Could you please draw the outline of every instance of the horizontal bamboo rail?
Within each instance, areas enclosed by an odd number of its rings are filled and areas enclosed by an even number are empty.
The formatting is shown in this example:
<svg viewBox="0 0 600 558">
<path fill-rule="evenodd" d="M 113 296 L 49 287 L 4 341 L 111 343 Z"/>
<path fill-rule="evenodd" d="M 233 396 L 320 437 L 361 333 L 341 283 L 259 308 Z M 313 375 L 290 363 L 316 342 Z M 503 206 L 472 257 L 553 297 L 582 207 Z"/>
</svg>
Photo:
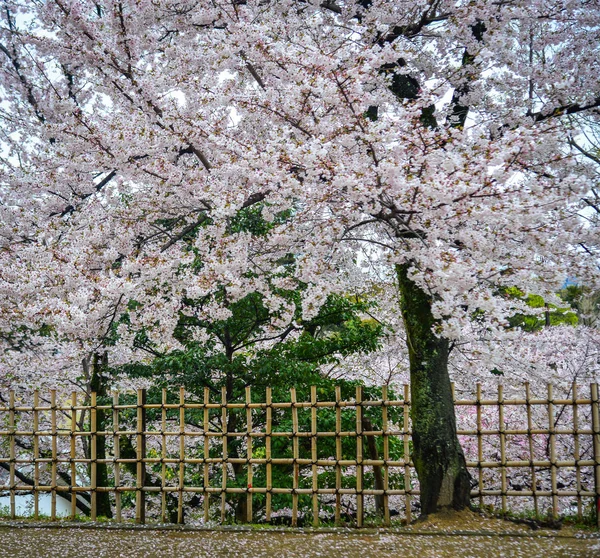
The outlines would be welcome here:
<svg viewBox="0 0 600 558">
<path fill-rule="evenodd" d="M 51 519 L 57 518 L 57 497 L 69 500 L 71 518 L 84 509 L 95 520 L 100 495 L 109 493 L 117 522 L 131 518 L 140 523 L 146 522 L 148 497 L 159 496 L 158 516 L 163 523 L 169 516 L 181 524 L 192 509 L 187 503 L 200 495 L 204 522 L 218 515 L 223 522 L 233 513 L 241 521 L 272 520 L 278 508 L 289 507 L 293 526 L 305 515 L 317 526 L 325 508 L 331 509 L 338 523 L 347 509 L 358 527 L 363 524 L 365 513 L 377 512 L 386 526 L 399 509 L 407 522 L 418 509 L 419 487 L 410 454 L 411 438 L 409 388 L 405 386 L 401 398 L 389 399 L 387 386 L 382 389 L 379 401 L 364 398 L 360 387 L 352 400 L 343 400 L 337 388 L 334 401 L 318 401 L 316 386 L 310 389 L 309 401 L 299 401 L 293 387 L 287 401 L 274 402 L 270 388 L 260 395 L 263 401 L 253 401 L 252 389 L 246 388 L 244 401 L 228 402 L 224 389 L 217 403 L 206 388 L 201 401 L 188 401 L 182 388 L 175 404 L 164 389 L 159 403 L 147 403 L 144 389 L 137 392 L 135 403 L 123 404 L 118 392 L 98 403 L 96 393 L 83 400 L 74 393 L 60 400 L 54 390 L 44 404 L 36 391 L 33 405 L 24 405 L 11 390 L 0 409 L 0 493 L 8 493 L 10 517 L 16 517 L 18 494 L 33 494 L 35 516 L 40 515 L 40 494 L 51 494 Z M 475 482 L 470 495 L 482 505 L 493 503 L 506 513 L 513 498 L 530 498 L 537 514 L 545 497 L 548 512 L 558 517 L 562 500 L 575 501 L 578 516 L 583 514 L 585 499 L 592 499 L 594 507 L 600 505 L 600 413 L 597 383 L 590 386 L 588 397 L 579 397 L 582 388 L 573 384 L 568 397 L 554 398 L 552 386 L 548 386 L 546 398 L 532 398 L 530 386 L 525 385 L 525 399 L 508 399 L 500 386 L 496 398 L 483 397 L 481 386 L 477 384 L 475 398 L 454 401 L 462 423 L 470 417 L 470 424 L 459 424 L 458 433 L 464 443 L 473 443 L 466 460 Z M 98 485 L 100 466 L 110 471 L 111 486 Z M 89 421 L 87 430 L 80 430 L 78 419 L 85 413 Z M 110 453 L 99 455 L 102 438 Z M 97 418 L 101 410 L 106 418 L 102 424 Z M 325 415 L 327 428 L 319 430 Z M 521 412 L 520 419 L 510 415 Z"/>
<path fill-rule="evenodd" d="M 285 402 L 268 404 L 264 403 L 185 403 L 185 409 L 221 409 L 225 407 L 230 410 L 239 409 L 248 409 L 257 410 L 269 408 L 274 409 L 289 409 L 293 407 L 298 409 L 325 408 L 388 407 L 403 407 L 409 403 L 404 400 L 366 400 L 361 402 L 351 401 L 327 402 Z M 502 406 L 548 405 L 548 399 L 507 399 L 502 401 Z M 495 399 L 468 399 L 455 401 L 455 406 L 497 406 L 499 402 Z M 571 405 L 575 403 L 579 405 L 591 405 L 593 401 L 591 398 L 574 399 L 562 399 L 553 399 L 553 405 Z M 135 410 L 139 407 L 135 404 L 121 404 L 117 405 L 96 405 L 96 410 Z M 16 412 L 47 411 L 52 411 L 52 406 L 16 406 L 12 409 Z M 148 404 L 144 405 L 145 410 L 160 409 L 180 409 L 180 404 L 159 403 L 161 404 Z M 89 410 L 90 405 L 70 405 L 61 407 L 61 410 L 73 410 L 78 411 Z M 11 406 L 0 406 L 0 412 L 11 410 Z"/>
</svg>

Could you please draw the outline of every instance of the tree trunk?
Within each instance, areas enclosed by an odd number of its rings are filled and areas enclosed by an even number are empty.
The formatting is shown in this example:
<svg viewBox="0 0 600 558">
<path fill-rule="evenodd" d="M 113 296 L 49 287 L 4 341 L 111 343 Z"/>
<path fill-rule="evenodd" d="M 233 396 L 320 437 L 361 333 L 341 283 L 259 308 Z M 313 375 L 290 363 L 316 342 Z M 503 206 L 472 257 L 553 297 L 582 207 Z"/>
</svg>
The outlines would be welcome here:
<svg viewBox="0 0 600 558">
<path fill-rule="evenodd" d="M 106 386 L 102 376 L 103 369 L 107 366 L 106 354 L 102 357 L 96 354 L 93 358 L 92 372 L 90 385 L 91 391 L 96 392 L 98 399 L 106 397 Z M 110 494 L 107 492 L 97 492 L 97 515 L 112 519 L 112 512 L 110 500 Z M 98 486 L 109 486 L 108 472 L 106 463 L 97 463 L 97 480 Z M 106 459 L 106 436 L 97 436 L 96 457 L 99 461 Z M 97 430 L 102 432 L 107 430 L 106 411 L 103 409 L 98 409 L 96 413 L 97 419 Z"/>
<path fill-rule="evenodd" d="M 381 465 L 373 465 L 374 484 L 373 487 L 376 490 L 384 490 L 383 474 Z M 369 459 L 376 461 L 380 460 L 379 459 L 375 438 L 374 436 L 366 436 L 367 447 L 368 451 Z M 381 494 L 375 496 L 376 511 L 376 515 L 383 516 L 385 511 L 384 504 L 384 498 Z M 362 425 L 363 431 L 373 431 L 374 428 L 369 418 L 363 417 L 362 420 Z"/>
<path fill-rule="evenodd" d="M 448 370 L 449 343 L 447 339 L 434 335 L 434 329 L 437 323 L 431 312 L 431 297 L 408 277 L 410 263 L 396 266 L 398 279 L 401 311 L 406 329 L 410 363 L 412 436 L 413 440 L 413 459 L 420 485 L 421 514 L 426 515 L 444 508 L 464 509 L 470 505 L 470 479 L 462 449 L 457 438 L 454 405 Z"/>
</svg>

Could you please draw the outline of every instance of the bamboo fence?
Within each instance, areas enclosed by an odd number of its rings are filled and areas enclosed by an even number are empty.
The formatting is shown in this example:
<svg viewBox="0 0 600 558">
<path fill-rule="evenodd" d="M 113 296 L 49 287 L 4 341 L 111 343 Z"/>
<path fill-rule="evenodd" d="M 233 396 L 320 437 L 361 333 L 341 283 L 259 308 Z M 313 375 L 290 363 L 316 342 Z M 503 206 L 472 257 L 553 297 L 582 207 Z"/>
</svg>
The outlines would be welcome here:
<svg viewBox="0 0 600 558">
<path fill-rule="evenodd" d="M 158 499 L 158 518 L 165 523 L 171 507 L 178 523 L 184 523 L 187 500 L 196 496 L 196 506 L 206 520 L 227 521 L 234 501 L 245 521 L 272 521 L 276 513 L 273 502 L 280 496 L 290 497 L 291 525 L 297 525 L 302 514 L 317 526 L 326 508 L 337 523 L 344 519 L 344 510 L 352 509 L 352 520 L 360 527 L 378 499 L 382 523 L 389 525 L 401 502 L 403 519 L 410 521 L 418 507 L 419 487 L 411 458 L 410 389 L 404 385 L 403 398 L 389 399 L 386 386 L 377 400 L 365 400 L 359 386 L 353 399 L 342 400 L 340 388 L 336 388 L 334 401 L 320 401 L 313 385 L 308 401 L 298 401 L 295 388 L 290 389 L 288 401 L 273 402 L 270 387 L 254 401 L 250 387 L 246 388 L 244 401 L 228 402 L 224 388 L 218 398 L 206 388 L 202 400 L 187 401 L 183 387 L 176 401 L 163 389 L 161 401 L 148 404 L 146 390 L 139 390 L 134 401 L 122 402 L 123 394 L 115 393 L 100 404 L 95 393 L 79 404 L 77 393 L 59 403 L 56 390 L 45 400 L 35 391 L 32 405 L 24 405 L 11 390 L 0 409 L 0 493 L 9 494 L 8 514 L 15 519 L 17 494 L 33 494 L 33 517 L 40 517 L 40 494 L 51 494 L 51 519 L 57 519 L 57 497 L 70 500 L 71 519 L 80 513 L 83 500 L 93 521 L 97 518 L 99 494 L 109 493 L 114 517 L 118 523 L 134 516 L 137 523 L 146 523 L 148 497 Z M 559 516 L 561 500 L 568 500 L 581 516 L 587 508 L 600 506 L 600 403 L 597 383 L 589 385 L 589 397 L 581 397 L 581 388 L 574 384 L 566 397 L 556 398 L 550 385 L 544 398 L 533 398 L 528 384 L 521 399 L 507 399 L 501 386 L 493 397 L 483 395 L 481 385 L 476 386 L 474 398 L 455 400 L 457 414 L 473 418 L 471 425 L 458 424 L 458 434 L 466 449 L 467 463 L 472 476 L 472 499 L 483 507 L 492 498 L 503 513 L 509 511 L 514 498 L 529 498 L 538 514 L 544 498 L 553 517 Z M 321 416 L 328 412 L 328 430 L 319 430 Z M 278 486 L 275 470 L 282 471 L 287 481 Z M 104 455 L 98 455 L 99 439 L 103 438 L 107 449 Z M 349 414 L 355 419 L 354 428 L 344 430 Z M 289 451 L 284 455 L 276 454 L 283 441 Z M 524 479 L 522 487 L 512 485 L 514 476 Z M 506 416 L 519 411 L 520 424 Z M 323 455 L 322 447 L 328 439 L 331 450 Z M 104 484 L 99 483 L 101 467 L 105 467 Z M 515 440 L 520 440 L 516 459 L 514 455 Z M 127 440 L 134 453 L 123 451 Z M 376 412 L 375 423 L 365 417 Z M 326 482 L 323 473 L 330 473 Z"/>
</svg>

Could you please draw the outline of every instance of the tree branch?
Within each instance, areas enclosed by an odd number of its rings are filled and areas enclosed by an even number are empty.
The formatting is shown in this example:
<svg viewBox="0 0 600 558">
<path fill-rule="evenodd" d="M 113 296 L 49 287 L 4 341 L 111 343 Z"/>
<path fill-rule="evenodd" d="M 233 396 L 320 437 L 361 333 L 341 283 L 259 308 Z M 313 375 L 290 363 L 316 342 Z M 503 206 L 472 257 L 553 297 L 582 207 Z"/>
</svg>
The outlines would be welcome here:
<svg viewBox="0 0 600 558">
<path fill-rule="evenodd" d="M 580 146 L 571 138 L 569 141 L 569 144 L 576 149 L 582 154 L 586 157 L 598 164 L 600 165 L 600 158 L 587 151 Z"/>
<path fill-rule="evenodd" d="M 208 218 L 207 214 L 203 214 L 198 220 L 190 224 L 182 229 L 178 234 L 174 236 L 167 242 L 161 247 L 161 253 L 164 252 L 199 226 L 205 222 Z"/>
<path fill-rule="evenodd" d="M 537 112 L 533 113 L 528 111 L 527 116 L 531 117 L 535 122 L 539 122 L 547 120 L 551 118 L 567 115 L 576 114 L 588 110 L 600 107 L 600 97 L 598 97 L 590 103 L 583 105 L 577 103 L 573 103 L 557 107 L 548 113 Z"/>
</svg>

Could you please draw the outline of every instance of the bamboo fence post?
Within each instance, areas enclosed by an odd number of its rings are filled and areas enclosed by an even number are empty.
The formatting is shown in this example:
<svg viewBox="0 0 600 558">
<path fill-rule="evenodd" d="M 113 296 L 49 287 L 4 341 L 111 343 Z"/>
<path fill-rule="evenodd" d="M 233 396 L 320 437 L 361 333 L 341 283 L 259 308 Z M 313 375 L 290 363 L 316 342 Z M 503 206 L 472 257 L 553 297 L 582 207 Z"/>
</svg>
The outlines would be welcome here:
<svg viewBox="0 0 600 558">
<path fill-rule="evenodd" d="M 115 501 L 115 509 L 116 521 L 120 523 L 122 520 L 122 502 L 121 493 L 119 489 L 121 481 L 120 468 L 120 445 L 119 424 L 119 411 L 117 407 L 119 404 L 119 394 L 116 390 L 113 394 L 113 444 L 114 466 Z"/>
<path fill-rule="evenodd" d="M 498 389 L 499 424 L 500 450 L 501 482 L 501 499 L 502 513 L 507 514 L 507 487 L 506 454 L 506 441 L 504 415 L 504 405 L 503 386 L 499 384 Z"/>
<path fill-rule="evenodd" d="M 525 382 L 525 387 L 527 422 L 527 434 L 528 440 L 530 461 L 531 477 L 531 486 L 536 517 L 539 517 L 539 511 L 537 493 L 537 484 L 536 473 L 534 464 L 535 456 L 532 431 L 533 427 L 530 386 L 529 382 Z"/>
<path fill-rule="evenodd" d="M 356 388 L 355 401 L 356 405 L 355 409 L 356 413 L 356 482 L 357 504 L 357 527 L 359 528 L 363 526 L 364 512 L 363 481 L 363 476 L 364 470 L 362 462 L 363 462 L 363 448 L 362 425 L 362 387 L 358 386 Z"/>
<path fill-rule="evenodd" d="M 548 406 L 547 404 L 549 437 L 549 442 L 551 477 L 552 509 L 552 516 L 555 520 L 558 516 L 557 474 L 556 457 L 556 445 L 555 432 L 554 413 L 553 390 L 553 386 L 548 383 L 547 388 Z"/>
<path fill-rule="evenodd" d="M 161 522 L 165 524 L 167 520 L 166 489 L 166 481 L 167 469 L 165 460 L 167 459 L 167 437 L 165 433 L 167 430 L 167 412 L 166 408 L 167 400 L 167 390 L 163 387 L 161 394 Z"/>
<path fill-rule="evenodd" d="M 56 521 L 56 508 L 58 472 L 57 470 L 58 460 L 58 443 L 57 420 L 56 390 L 50 390 L 51 398 L 51 456 L 52 460 L 51 471 L 51 521 Z"/>
<path fill-rule="evenodd" d="M 247 386 L 245 389 L 246 415 L 246 424 L 247 428 L 246 433 L 247 457 L 247 497 L 246 501 L 247 513 L 247 521 L 251 523 L 252 521 L 253 510 L 252 506 L 253 502 L 253 467 L 251 462 L 253 455 L 252 426 L 251 394 L 251 387 Z"/>
<path fill-rule="evenodd" d="M 77 509 L 77 491 L 73 489 L 77 486 L 76 455 L 76 433 L 77 427 L 76 416 L 77 394 L 74 390 L 71 395 L 71 410 L 70 433 L 70 465 L 71 487 L 71 507 L 70 520 L 75 520 Z"/>
<path fill-rule="evenodd" d="M 412 520 L 411 501 L 412 501 L 411 476 L 410 464 L 411 460 L 410 449 L 410 433 L 409 429 L 410 419 L 410 386 L 405 384 L 403 387 L 404 406 L 403 404 L 403 449 L 404 471 L 405 498 L 406 514 L 406 519 L 409 524 Z"/>
<path fill-rule="evenodd" d="M 391 522 L 389 504 L 389 497 L 388 493 L 389 487 L 389 467 L 388 463 L 389 459 L 389 436 L 388 413 L 388 407 L 387 403 L 388 397 L 388 386 L 384 385 L 382 388 L 382 427 L 383 459 L 384 463 L 383 468 L 383 483 L 384 525 L 385 527 L 389 527 Z M 405 498 L 406 506 L 410 507 L 410 495 L 405 491 Z"/>
<path fill-rule="evenodd" d="M 145 524 L 145 517 L 146 513 L 145 504 L 145 493 L 144 489 L 145 481 L 145 465 L 144 460 L 146 456 L 146 441 L 145 437 L 146 425 L 146 411 L 145 407 L 146 401 L 146 389 L 137 389 L 137 417 L 136 440 L 136 524 Z"/>
<path fill-rule="evenodd" d="M 293 477 L 292 500 L 292 526 L 296 528 L 298 519 L 298 492 L 297 492 L 299 485 L 299 466 L 298 462 L 299 454 L 298 425 L 298 410 L 296 404 L 296 388 L 290 388 L 292 423 L 292 436 L 293 458 Z"/>
<path fill-rule="evenodd" d="M 317 391 L 316 386 L 312 385 L 311 388 L 311 436 L 312 486 L 313 527 L 319 527 L 319 510 L 318 487 L 318 474 L 317 461 L 318 457 L 317 442 Z"/>
<path fill-rule="evenodd" d="M 203 466 L 204 506 L 204 521 L 206 524 L 209 520 L 210 502 L 210 494 L 208 490 L 210 486 L 209 469 L 209 465 L 208 460 L 210 456 L 210 437 L 207 435 L 210 429 L 209 416 L 210 391 L 208 387 L 204 387 L 204 394 L 203 424 L 204 438 L 204 461 Z"/>
<path fill-rule="evenodd" d="M 335 524 L 339 525 L 341 521 L 341 496 L 340 491 L 342 487 L 342 474 L 340 462 L 342 460 L 341 423 L 341 387 L 336 385 L 335 390 L 336 407 L 335 408 L 336 415 L 335 434 L 336 458 L 335 472 L 336 480 L 335 496 L 336 494 L 335 517 Z"/>
<path fill-rule="evenodd" d="M 183 507 L 185 472 L 185 391 L 184 386 L 180 387 L 179 408 L 179 463 L 178 486 L 178 501 L 177 520 L 178 524 L 183 524 L 184 520 Z"/>
<path fill-rule="evenodd" d="M 90 517 L 92 521 L 96 521 L 97 511 L 97 427 L 97 393 L 92 391 L 90 399 L 90 493 Z"/>
<path fill-rule="evenodd" d="M 578 397 L 578 388 L 576 382 L 573 382 L 572 387 L 573 415 L 572 413 L 573 422 L 574 456 L 576 474 L 577 510 L 577 517 L 581 520 L 583 511 L 581 491 L 581 480 L 580 453 L 579 428 Z"/>
<path fill-rule="evenodd" d="M 221 411 L 222 433 L 222 470 L 221 493 L 221 523 L 224 523 L 226 518 L 226 495 L 228 475 L 228 446 L 227 429 L 228 431 L 227 422 L 227 394 L 226 387 L 223 386 L 221 390 Z"/>
<path fill-rule="evenodd" d="M 16 477 L 16 459 L 15 436 L 16 427 L 15 424 L 15 395 L 14 390 L 10 390 L 9 395 L 9 447 L 9 467 L 10 515 L 13 520 L 16 518 L 16 499 L 15 495 Z"/>
<path fill-rule="evenodd" d="M 478 460 L 478 485 L 480 509 L 482 511 L 484 506 L 483 485 L 483 469 L 481 465 L 483 462 L 483 456 L 482 413 L 482 407 L 481 403 L 482 399 L 482 390 L 481 383 L 476 383 L 476 418 Z"/>
<path fill-rule="evenodd" d="M 265 447 L 266 469 L 266 522 L 270 524 L 271 518 L 271 492 L 273 487 L 272 484 L 271 444 L 272 424 L 272 389 L 268 386 L 266 389 L 266 406 Z"/>
<path fill-rule="evenodd" d="M 594 467 L 595 495 L 595 502 L 597 521 L 597 526 L 600 530 L 600 420 L 599 397 L 598 383 L 592 383 L 590 388 L 591 396 L 592 427 L 593 445 Z"/>
<path fill-rule="evenodd" d="M 51 483 L 50 492 L 51 496 L 50 505 L 50 521 L 56 521 L 56 491 L 58 484 L 58 432 L 56 422 L 56 389 L 50 389 L 50 417 L 52 433 L 52 454 Z"/>
<path fill-rule="evenodd" d="M 39 433 L 39 393 L 36 389 L 34 393 L 33 406 L 33 449 L 34 471 L 34 519 L 39 520 Z"/>
</svg>

